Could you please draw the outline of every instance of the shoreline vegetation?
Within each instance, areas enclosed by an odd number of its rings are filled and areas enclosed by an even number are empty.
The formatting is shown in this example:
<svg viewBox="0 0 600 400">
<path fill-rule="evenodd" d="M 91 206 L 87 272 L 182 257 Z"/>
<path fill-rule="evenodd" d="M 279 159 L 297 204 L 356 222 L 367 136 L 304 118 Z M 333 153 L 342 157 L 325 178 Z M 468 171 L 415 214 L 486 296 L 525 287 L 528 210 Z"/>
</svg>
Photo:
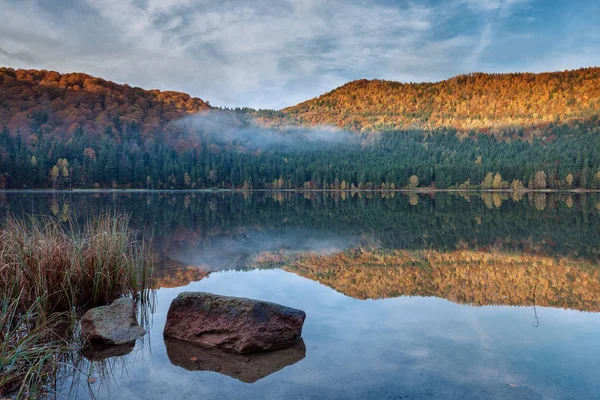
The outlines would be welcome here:
<svg viewBox="0 0 600 400">
<path fill-rule="evenodd" d="M 577 194 L 594 193 L 600 193 L 600 189 L 583 189 L 579 188 L 567 189 L 531 189 L 525 188 L 516 190 L 512 189 L 480 189 L 476 188 L 470 189 L 442 189 L 436 188 L 424 187 L 421 188 L 379 189 L 305 189 L 301 188 L 295 189 L 243 189 L 237 188 L 233 189 L 227 188 L 180 189 L 141 189 L 125 188 L 121 189 L 109 188 L 46 189 L 0 189 L 0 193 L 111 193 L 119 193 L 123 192 L 140 193 L 148 192 L 203 193 L 227 193 L 231 192 L 238 193 L 254 192 L 258 193 L 285 192 L 297 193 L 314 192 L 324 192 L 365 193 L 393 192 L 404 193 L 422 193 L 426 194 L 431 193 L 573 193 Z"/>
<path fill-rule="evenodd" d="M 78 319 L 87 308 L 108 303 L 122 296 L 131 297 L 144 306 L 152 303 L 152 289 L 153 270 L 149 244 L 135 238 L 129 226 L 129 216 L 106 212 L 88 220 L 83 227 L 70 220 L 65 225 L 53 218 L 39 218 L 32 216 L 19 219 L 8 215 L 0 234 L 0 396 L 12 395 L 18 398 L 39 398 L 51 395 L 61 375 L 69 373 L 80 350 L 85 344 L 78 334 Z"/>
</svg>

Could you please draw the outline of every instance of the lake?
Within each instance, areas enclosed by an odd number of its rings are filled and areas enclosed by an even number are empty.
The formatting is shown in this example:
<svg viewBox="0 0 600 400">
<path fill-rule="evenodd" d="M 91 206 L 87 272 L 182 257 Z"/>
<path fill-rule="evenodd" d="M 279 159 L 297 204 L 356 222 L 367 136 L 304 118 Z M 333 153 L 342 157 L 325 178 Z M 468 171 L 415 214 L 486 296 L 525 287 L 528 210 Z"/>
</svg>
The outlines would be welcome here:
<svg viewBox="0 0 600 400">
<path fill-rule="evenodd" d="M 140 238 L 152 238 L 157 282 L 155 311 L 150 318 L 148 335 L 120 355 L 100 361 L 81 362 L 82 375 L 60 382 L 60 398 L 138 399 L 293 399 L 316 398 L 349 399 L 596 399 L 600 390 L 600 196 L 595 194 L 417 193 L 281 192 L 230 193 L 172 192 L 10 192 L 0 194 L 0 212 L 34 216 L 47 215 L 77 223 L 106 209 L 130 213 L 132 227 Z M 188 344 L 164 341 L 162 334 L 169 304 L 181 291 L 200 291 L 272 301 L 306 311 L 302 342 L 289 349 L 261 355 L 236 355 L 215 351 L 201 351 Z"/>
</svg>

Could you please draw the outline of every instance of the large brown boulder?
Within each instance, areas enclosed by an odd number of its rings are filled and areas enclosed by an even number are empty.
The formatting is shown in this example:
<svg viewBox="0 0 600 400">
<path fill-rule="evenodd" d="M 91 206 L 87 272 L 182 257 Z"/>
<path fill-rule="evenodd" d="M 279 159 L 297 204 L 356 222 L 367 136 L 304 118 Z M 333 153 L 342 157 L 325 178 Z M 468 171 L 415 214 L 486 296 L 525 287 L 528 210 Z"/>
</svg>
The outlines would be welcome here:
<svg viewBox="0 0 600 400">
<path fill-rule="evenodd" d="M 175 338 L 207 346 L 217 347 L 239 353 L 243 353 L 272 350 L 292 345 L 300 339 L 303 325 L 306 315 L 303 311 L 273 303 L 250 299 L 222 296 L 201 292 L 183 292 L 170 304 L 163 336 Z"/>
<path fill-rule="evenodd" d="M 91 342 L 110 344 L 123 344 L 133 342 L 147 332 L 137 323 L 135 301 L 130 298 L 121 298 L 116 300 L 111 305 L 98 307 L 88 310 L 83 316 L 81 320 L 82 335 L 86 339 Z"/>
<path fill-rule="evenodd" d="M 164 338 L 168 357 L 172 364 L 183 368 L 189 371 L 213 371 L 239 380 L 246 383 L 253 383 L 303 359 L 306 353 L 306 348 L 302 339 L 288 347 L 272 351 L 243 354 L 234 353 L 215 347 L 205 347 L 189 342 L 171 338 Z"/>
</svg>

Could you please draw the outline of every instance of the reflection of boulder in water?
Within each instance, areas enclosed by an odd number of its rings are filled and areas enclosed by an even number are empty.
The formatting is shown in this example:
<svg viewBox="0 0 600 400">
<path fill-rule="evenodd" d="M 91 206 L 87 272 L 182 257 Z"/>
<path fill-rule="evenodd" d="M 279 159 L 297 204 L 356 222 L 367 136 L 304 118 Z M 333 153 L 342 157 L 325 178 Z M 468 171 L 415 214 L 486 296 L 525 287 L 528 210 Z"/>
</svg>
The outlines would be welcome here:
<svg viewBox="0 0 600 400">
<path fill-rule="evenodd" d="M 246 383 L 253 383 L 303 359 L 306 353 L 305 342 L 301 339 L 290 347 L 278 350 L 267 352 L 244 354 L 231 353 L 214 347 L 210 348 L 201 346 L 177 339 L 165 337 L 165 341 L 168 357 L 172 364 L 183 368 L 189 371 L 211 371 L 232 377 Z"/>
<path fill-rule="evenodd" d="M 119 345 L 96 343 L 91 343 L 87 345 L 83 348 L 82 353 L 84 357 L 91 361 L 103 361 L 109 358 L 114 357 L 124 356 L 132 352 L 135 346 L 135 342 L 128 343 Z"/>
</svg>

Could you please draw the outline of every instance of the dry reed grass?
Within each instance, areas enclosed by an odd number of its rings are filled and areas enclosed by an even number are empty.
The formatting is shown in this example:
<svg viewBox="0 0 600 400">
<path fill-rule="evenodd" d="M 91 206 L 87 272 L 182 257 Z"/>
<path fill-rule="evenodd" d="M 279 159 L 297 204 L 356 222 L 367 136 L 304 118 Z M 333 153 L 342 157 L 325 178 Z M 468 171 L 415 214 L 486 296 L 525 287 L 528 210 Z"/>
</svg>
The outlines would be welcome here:
<svg viewBox="0 0 600 400">
<path fill-rule="evenodd" d="M 72 336 L 78 313 L 87 308 L 102 304 L 106 304 L 123 295 L 131 296 L 143 304 L 151 303 L 153 272 L 149 246 L 142 240 L 136 240 L 129 226 L 129 216 L 105 213 L 91 219 L 82 227 L 78 226 L 71 220 L 65 225 L 52 218 L 37 220 L 31 216 L 21 220 L 9 215 L 0 234 L 0 361 L 0 396 L 10 392 L 16 393 L 18 397 L 37 397 L 51 392 L 52 381 L 56 376 L 66 355 L 72 354 L 75 347 Z"/>
</svg>

